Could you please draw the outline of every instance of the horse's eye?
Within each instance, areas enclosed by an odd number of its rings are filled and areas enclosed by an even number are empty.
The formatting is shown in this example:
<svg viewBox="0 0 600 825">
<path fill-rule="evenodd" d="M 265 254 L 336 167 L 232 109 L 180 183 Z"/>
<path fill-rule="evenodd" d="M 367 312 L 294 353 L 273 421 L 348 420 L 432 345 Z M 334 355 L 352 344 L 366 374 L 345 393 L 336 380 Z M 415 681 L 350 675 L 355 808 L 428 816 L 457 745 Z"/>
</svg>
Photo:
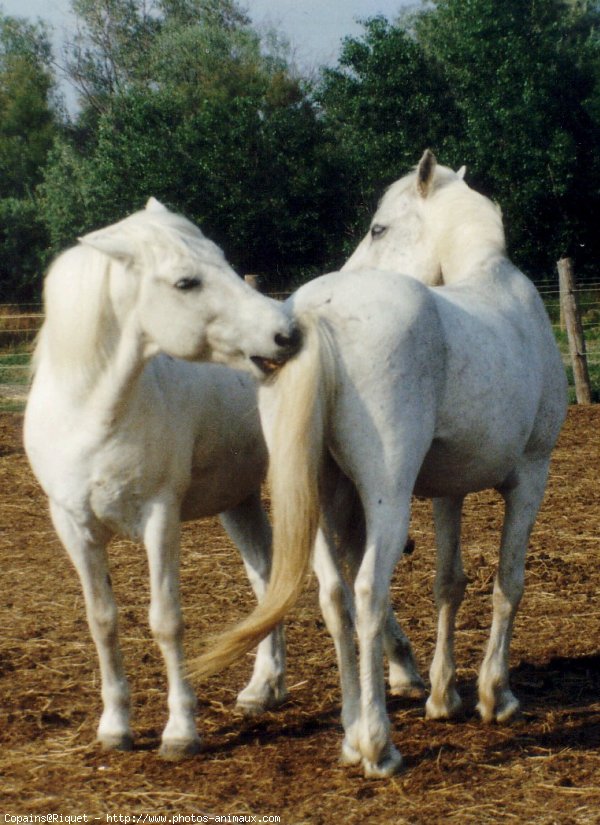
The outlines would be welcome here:
<svg viewBox="0 0 600 825">
<path fill-rule="evenodd" d="M 189 291 L 198 288 L 202 286 L 202 282 L 199 278 L 184 277 L 179 280 L 174 284 L 175 288 L 182 291 Z"/>
<path fill-rule="evenodd" d="M 371 228 L 371 237 L 375 240 L 379 238 L 386 232 L 387 228 L 386 226 L 379 224 L 374 224 Z"/>
</svg>

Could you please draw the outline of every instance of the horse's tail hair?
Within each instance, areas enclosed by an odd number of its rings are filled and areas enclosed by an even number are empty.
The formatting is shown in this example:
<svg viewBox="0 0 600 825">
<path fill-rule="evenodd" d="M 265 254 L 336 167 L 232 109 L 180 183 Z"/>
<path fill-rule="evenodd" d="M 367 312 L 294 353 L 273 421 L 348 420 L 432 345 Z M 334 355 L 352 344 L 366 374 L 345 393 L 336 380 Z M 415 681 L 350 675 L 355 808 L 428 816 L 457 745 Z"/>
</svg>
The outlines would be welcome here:
<svg viewBox="0 0 600 825">
<path fill-rule="evenodd" d="M 270 580 L 264 596 L 252 613 L 233 628 L 216 637 L 207 651 L 191 662 L 189 668 L 193 677 L 204 678 L 229 666 L 254 647 L 274 629 L 300 597 L 309 571 L 313 547 L 319 523 L 319 482 L 324 454 L 328 412 L 330 408 L 335 362 L 331 333 L 322 321 L 305 317 L 301 322 L 304 334 L 304 344 L 300 353 L 281 368 L 273 385 L 266 391 L 273 394 L 273 427 L 269 437 L 270 459 L 269 480 L 273 526 L 273 548 Z"/>
</svg>

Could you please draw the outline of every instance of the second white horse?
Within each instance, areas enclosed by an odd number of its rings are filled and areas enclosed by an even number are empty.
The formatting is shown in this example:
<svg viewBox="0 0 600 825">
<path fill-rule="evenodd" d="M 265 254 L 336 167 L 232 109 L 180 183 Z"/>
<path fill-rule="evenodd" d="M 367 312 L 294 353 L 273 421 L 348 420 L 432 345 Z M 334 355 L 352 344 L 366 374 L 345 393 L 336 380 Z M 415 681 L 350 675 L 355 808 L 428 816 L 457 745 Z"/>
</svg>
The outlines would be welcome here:
<svg viewBox="0 0 600 825">
<path fill-rule="evenodd" d="M 439 614 L 437 645 L 430 673 L 432 685 L 426 711 L 430 717 L 449 717 L 458 710 L 453 649 L 454 620 L 466 587 L 459 546 L 462 503 L 469 492 L 495 487 L 505 499 L 505 517 L 494 593 L 491 634 L 479 677 L 479 710 L 484 721 L 504 721 L 513 715 L 519 705 L 509 686 L 508 657 L 514 619 L 523 590 L 526 546 L 544 493 L 551 454 L 566 413 L 566 377 L 549 321 L 535 287 L 506 257 L 501 216 L 493 204 L 469 188 L 460 175 L 437 165 L 432 153 L 426 153 L 416 171 L 392 186 L 360 251 L 395 246 L 401 251 L 404 274 L 367 269 L 328 274 L 302 287 L 287 301 L 287 312 L 304 327 L 304 347 L 260 390 L 260 407 L 270 449 L 274 536 L 273 570 L 265 599 L 253 614 L 193 664 L 197 674 L 211 673 L 231 662 L 273 628 L 297 598 L 304 583 L 320 521 L 325 528 L 315 558 L 325 619 L 336 644 L 342 684 L 343 760 L 362 763 L 367 776 L 387 776 L 399 769 L 402 759 L 391 741 L 383 672 L 384 631 L 389 615 L 390 578 L 406 542 L 412 493 L 433 498 L 438 555 L 435 591 Z M 352 262 L 398 265 L 398 258 L 358 253 Z M 354 517 L 365 527 L 353 536 L 348 528 Z M 341 569 L 350 558 L 351 582 L 345 583 Z M 359 650 L 357 659 L 353 638 L 353 605 Z M 353 599 L 346 598 L 347 587 L 353 587 Z"/>
</svg>

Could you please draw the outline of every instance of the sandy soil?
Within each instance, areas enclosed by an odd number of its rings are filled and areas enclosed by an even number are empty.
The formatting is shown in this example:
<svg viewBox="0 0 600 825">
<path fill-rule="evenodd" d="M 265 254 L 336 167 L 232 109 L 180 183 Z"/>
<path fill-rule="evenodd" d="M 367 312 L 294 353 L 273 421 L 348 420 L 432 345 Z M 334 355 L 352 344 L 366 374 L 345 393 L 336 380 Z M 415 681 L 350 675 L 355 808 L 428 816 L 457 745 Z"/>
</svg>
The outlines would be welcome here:
<svg viewBox="0 0 600 825">
<path fill-rule="evenodd" d="M 406 770 L 389 781 L 366 781 L 358 768 L 343 768 L 336 763 L 341 740 L 337 675 L 332 646 L 319 614 L 313 583 L 288 620 L 290 701 L 277 711 L 255 719 L 243 719 L 233 711 L 235 697 L 250 673 L 249 659 L 197 688 L 204 752 L 183 764 L 164 763 L 156 754 L 165 717 L 165 680 L 161 660 L 147 629 L 148 575 L 142 548 L 128 541 L 115 542 L 111 550 L 114 583 L 121 610 L 122 641 L 134 696 L 136 745 L 133 753 L 103 753 L 93 741 L 100 707 L 97 661 L 87 628 L 79 583 L 51 528 L 44 499 L 30 472 L 21 447 L 21 416 L 0 415 L 0 815 L 85 815 L 105 822 L 105 814 L 135 817 L 244 814 L 289 825 L 349 823 L 501 823 L 516 821 L 540 825 L 600 822 L 600 603 L 599 526 L 600 406 L 571 409 L 554 460 L 548 493 L 531 541 L 525 595 L 516 625 L 511 661 L 513 687 L 522 700 L 523 713 L 511 726 L 483 726 L 474 713 L 476 675 L 489 628 L 492 586 L 502 510 L 499 498 L 490 492 L 469 498 L 464 527 L 465 565 L 470 583 L 459 617 L 456 647 L 461 692 L 467 700 L 464 719 L 451 723 L 425 722 L 422 702 L 389 701 L 395 740 L 405 756 Z M 203 636 L 248 612 L 253 602 L 239 557 L 215 519 L 184 527 L 182 576 L 188 656 L 200 651 Z M 416 501 L 412 529 L 417 551 L 400 564 L 393 585 L 394 606 L 413 643 L 424 674 L 433 652 L 435 625 L 432 591 L 434 570 L 430 504 Z"/>
</svg>

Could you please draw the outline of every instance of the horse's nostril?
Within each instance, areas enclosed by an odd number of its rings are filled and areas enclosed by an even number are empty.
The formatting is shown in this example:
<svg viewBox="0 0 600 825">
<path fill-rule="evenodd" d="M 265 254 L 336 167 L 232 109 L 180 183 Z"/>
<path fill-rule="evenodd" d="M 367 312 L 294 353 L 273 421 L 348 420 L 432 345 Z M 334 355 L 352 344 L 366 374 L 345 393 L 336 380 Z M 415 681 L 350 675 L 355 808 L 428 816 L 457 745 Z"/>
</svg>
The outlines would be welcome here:
<svg viewBox="0 0 600 825">
<path fill-rule="evenodd" d="M 293 327 L 288 335 L 277 333 L 274 338 L 275 343 L 280 347 L 289 350 L 296 350 L 299 346 L 301 342 L 301 333 L 299 327 Z"/>
</svg>

